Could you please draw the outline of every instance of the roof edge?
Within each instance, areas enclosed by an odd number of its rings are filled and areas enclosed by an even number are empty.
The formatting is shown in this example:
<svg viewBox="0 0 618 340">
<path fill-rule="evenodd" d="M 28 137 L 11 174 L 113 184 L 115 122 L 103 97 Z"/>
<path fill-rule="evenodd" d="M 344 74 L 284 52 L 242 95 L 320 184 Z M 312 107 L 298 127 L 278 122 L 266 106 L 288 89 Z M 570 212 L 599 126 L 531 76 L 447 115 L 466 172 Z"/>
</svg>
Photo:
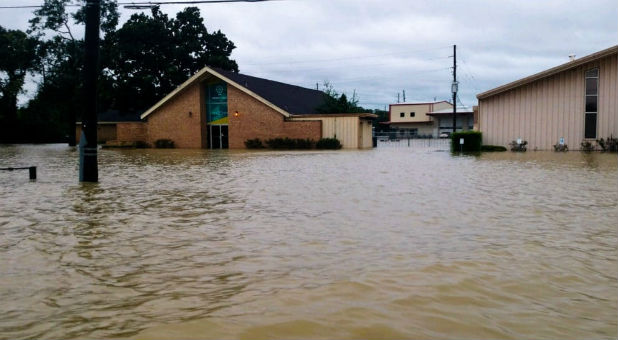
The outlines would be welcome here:
<svg viewBox="0 0 618 340">
<path fill-rule="evenodd" d="M 289 118 L 293 119 L 312 118 L 344 117 L 349 117 L 372 118 L 376 118 L 379 116 L 378 115 L 371 113 L 334 113 L 332 114 L 301 114 L 291 115 Z"/>
<path fill-rule="evenodd" d="M 206 72 L 218 78 L 231 85 L 280 113 L 285 117 L 290 117 L 290 113 L 284 110 L 250 90 L 228 78 L 218 72 L 207 66 L 206 66 L 192 76 L 147 110 L 139 118 L 144 119 L 149 115 L 158 109 L 186 88 L 195 82 L 201 80 Z"/>
<path fill-rule="evenodd" d="M 618 45 L 616 45 L 611 47 L 563 64 L 554 67 L 520 79 L 481 93 L 476 96 L 478 100 L 485 99 L 492 96 L 538 80 L 552 76 L 556 74 L 585 64 L 593 61 L 599 59 L 618 53 Z"/>
</svg>

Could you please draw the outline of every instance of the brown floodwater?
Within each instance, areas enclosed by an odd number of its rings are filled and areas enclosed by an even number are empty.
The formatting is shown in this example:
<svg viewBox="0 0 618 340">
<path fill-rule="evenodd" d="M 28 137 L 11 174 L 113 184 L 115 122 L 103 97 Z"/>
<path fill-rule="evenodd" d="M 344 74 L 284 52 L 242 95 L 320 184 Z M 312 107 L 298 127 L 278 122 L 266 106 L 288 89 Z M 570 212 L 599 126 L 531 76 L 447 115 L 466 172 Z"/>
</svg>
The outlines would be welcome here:
<svg viewBox="0 0 618 340">
<path fill-rule="evenodd" d="M 78 153 L 65 145 L 0 146 L 0 167 L 38 165 L 38 180 L 30 183 L 27 171 L 0 172 L 0 339 L 42 338 L 233 339 L 388 338 L 489 339 L 615 339 L 618 334 L 618 157 L 614 154 L 568 152 L 487 153 L 479 156 L 457 156 L 420 147 L 385 147 L 364 151 L 267 152 L 184 150 L 100 150 L 100 184 L 78 184 Z"/>
</svg>

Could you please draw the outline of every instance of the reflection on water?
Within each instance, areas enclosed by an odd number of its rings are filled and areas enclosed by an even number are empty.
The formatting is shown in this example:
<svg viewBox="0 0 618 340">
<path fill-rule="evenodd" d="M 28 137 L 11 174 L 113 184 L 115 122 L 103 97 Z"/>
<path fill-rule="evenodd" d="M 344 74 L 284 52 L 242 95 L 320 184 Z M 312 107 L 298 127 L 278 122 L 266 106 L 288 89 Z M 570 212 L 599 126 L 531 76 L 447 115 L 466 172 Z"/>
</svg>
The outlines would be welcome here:
<svg viewBox="0 0 618 340">
<path fill-rule="evenodd" d="M 328 152 L 211 152 L 200 150 L 102 150 L 100 156 L 100 184 L 77 183 L 77 153 L 62 145 L 0 146 L 0 166 L 38 165 L 38 180 L 30 183 L 25 173 L 0 173 L 0 338 L 310 338 L 536 338 L 616 338 L 618 292 L 618 168 L 616 155 L 578 153 L 489 153 L 476 156 L 452 156 L 447 153 L 405 148 Z"/>
</svg>

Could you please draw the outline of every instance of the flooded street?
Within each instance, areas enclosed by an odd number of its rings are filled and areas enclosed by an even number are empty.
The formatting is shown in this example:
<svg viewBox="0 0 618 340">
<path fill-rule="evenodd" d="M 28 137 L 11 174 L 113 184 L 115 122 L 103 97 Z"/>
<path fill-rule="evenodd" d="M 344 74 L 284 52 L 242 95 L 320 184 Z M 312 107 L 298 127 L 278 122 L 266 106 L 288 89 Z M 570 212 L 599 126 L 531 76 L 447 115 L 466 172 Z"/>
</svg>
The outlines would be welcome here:
<svg viewBox="0 0 618 340">
<path fill-rule="evenodd" d="M 0 146 L 0 167 L 38 165 L 38 180 L 30 183 L 27 171 L 0 172 L 0 338 L 135 338 L 144 339 L 191 338 L 294 339 L 298 338 L 549 339 L 615 339 L 618 333 L 618 165 L 616 154 L 568 152 L 486 153 L 479 156 L 453 156 L 449 153 L 407 148 L 381 148 L 365 151 L 322 151 L 270 152 L 183 150 L 100 150 L 99 184 L 78 184 L 78 152 L 64 145 Z"/>
</svg>

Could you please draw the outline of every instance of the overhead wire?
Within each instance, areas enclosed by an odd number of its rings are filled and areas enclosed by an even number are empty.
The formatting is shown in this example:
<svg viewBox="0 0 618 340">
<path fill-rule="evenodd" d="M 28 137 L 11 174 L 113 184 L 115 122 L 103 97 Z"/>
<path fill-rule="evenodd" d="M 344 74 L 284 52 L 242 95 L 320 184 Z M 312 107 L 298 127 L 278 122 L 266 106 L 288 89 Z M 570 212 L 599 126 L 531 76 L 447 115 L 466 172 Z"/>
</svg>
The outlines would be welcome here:
<svg viewBox="0 0 618 340">
<path fill-rule="evenodd" d="M 224 3 L 255 3 L 259 2 L 282 1 L 286 0 L 190 0 L 188 1 L 143 1 L 123 2 L 119 2 L 116 4 L 123 6 L 147 6 L 170 5 L 181 5 L 186 4 L 190 5 L 197 4 Z M 0 9 L 23 9 L 42 8 L 44 5 L 14 5 L 10 6 L 0 6 Z M 83 6 L 83 4 L 65 4 L 64 7 L 79 7 Z"/>
</svg>

